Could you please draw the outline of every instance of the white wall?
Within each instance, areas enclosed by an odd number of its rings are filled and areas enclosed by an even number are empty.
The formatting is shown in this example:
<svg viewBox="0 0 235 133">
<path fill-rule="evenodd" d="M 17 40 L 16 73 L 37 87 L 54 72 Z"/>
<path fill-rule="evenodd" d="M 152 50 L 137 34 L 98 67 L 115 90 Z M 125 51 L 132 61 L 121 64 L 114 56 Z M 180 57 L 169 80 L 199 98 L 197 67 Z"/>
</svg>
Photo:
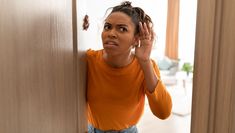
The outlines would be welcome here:
<svg viewBox="0 0 235 133">
<path fill-rule="evenodd" d="M 102 48 L 101 35 L 101 34 L 103 27 L 103 22 L 105 13 L 108 8 L 120 4 L 123 0 L 110 1 L 104 0 L 79 0 L 77 5 L 78 7 L 78 36 L 79 46 L 78 46 L 80 50 L 84 50 L 90 48 L 94 49 L 98 49 Z M 142 0 L 132 0 L 132 5 L 134 6 L 138 6 L 145 10 L 147 14 L 151 15 L 149 16 L 153 19 L 156 35 L 157 33 L 158 38 L 156 42 L 155 47 L 156 48 L 153 53 L 154 54 L 164 54 L 165 42 L 166 23 L 167 9 L 166 10 L 167 5 L 167 1 L 160 0 L 156 0 L 147 2 Z M 90 23 L 90 26 L 87 31 L 83 31 L 82 29 L 83 17 L 87 14 L 88 14 Z"/>
<path fill-rule="evenodd" d="M 179 28 L 179 54 L 180 64 L 182 64 L 185 62 L 189 62 L 193 64 L 194 60 L 194 54 L 195 40 L 195 36 L 196 22 L 197 0 L 180 0 L 180 9 Z"/>
</svg>

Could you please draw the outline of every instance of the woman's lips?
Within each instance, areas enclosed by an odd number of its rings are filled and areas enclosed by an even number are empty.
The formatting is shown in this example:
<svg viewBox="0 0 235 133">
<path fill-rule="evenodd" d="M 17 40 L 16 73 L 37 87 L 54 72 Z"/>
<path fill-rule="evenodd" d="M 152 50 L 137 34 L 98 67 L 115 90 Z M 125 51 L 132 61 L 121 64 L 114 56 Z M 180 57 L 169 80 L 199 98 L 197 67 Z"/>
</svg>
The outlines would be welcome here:
<svg viewBox="0 0 235 133">
<path fill-rule="evenodd" d="M 107 41 L 104 43 L 104 47 L 110 48 L 109 47 L 111 48 L 112 47 L 117 47 L 119 45 L 114 41 Z"/>
</svg>

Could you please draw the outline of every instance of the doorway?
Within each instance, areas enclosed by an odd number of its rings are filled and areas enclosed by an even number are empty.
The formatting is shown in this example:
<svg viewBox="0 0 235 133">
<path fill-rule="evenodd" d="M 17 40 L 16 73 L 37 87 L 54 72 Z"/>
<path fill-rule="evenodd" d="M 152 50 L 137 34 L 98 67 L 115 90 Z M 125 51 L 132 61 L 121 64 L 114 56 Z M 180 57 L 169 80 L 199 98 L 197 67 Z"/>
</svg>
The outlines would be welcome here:
<svg viewBox="0 0 235 133">
<path fill-rule="evenodd" d="M 192 89 L 192 79 L 193 75 L 191 72 L 188 78 L 185 72 L 182 71 L 183 64 L 189 62 L 193 67 L 194 57 L 194 49 L 196 21 L 196 14 L 197 0 L 185 1 L 187 0 L 181 0 L 180 3 L 179 33 L 179 45 L 178 49 L 179 53 L 179 60 L 171 61 L 177 64 L 176 71 L 174 68 L 174 73 L 170 72 L 170 74 L 163 70 L 161 73 L 162 77 L 166 83 L 167 88 L 172 95 L 173 101 L 173 112 L 171 117 L 164 121 L 155 118 L 147 106 L 148 106 L 147 99 L 146 102 L 145 113 L 138 125 L 140 132 L 146 132 L 151 133 L 151 131 L 157 132 L 167 133 L 171 132 L 178 133 L 190 133 L 191 117 Z M 78 46 L 80 51 L 83 51 L 89 48 L 96 49 L 101 49 L 102 47 L 101 39 L 100 35 L 103 28 L 102 26 L 105 15 L 107 9 L 120 3 L 123 0 L 115 1 L 108 1 L 98 0 L 96 1 L 88 0 L 86 1 L 78 1 L 77 7 L 78 17 L 78 35 L 79 41 Z M 157 39 L 153 49 L 152 55 L 151 55 L 154 60 L 155 58 L 158 64 L 159 60 L 163 58 L 165 53 L 166 34 L 167 16 L 167 1 L 156 0 L 148 3 L 143 1 L 132 0 L 132 5 L 142 7 L 152 18 L 154 23 L 155 31 L 157 35 Z M 90 25 L 87 31 L 82 30 L 83 19 L 85 15 L 89 16 Z M 100 5 L 99 8 L 95 8 L 96 5 Z M 83 45 L 79 46 L 79 44 L 87 44 Z M 88 39 L 92 36 L 93 39 Z"/>
</svg>

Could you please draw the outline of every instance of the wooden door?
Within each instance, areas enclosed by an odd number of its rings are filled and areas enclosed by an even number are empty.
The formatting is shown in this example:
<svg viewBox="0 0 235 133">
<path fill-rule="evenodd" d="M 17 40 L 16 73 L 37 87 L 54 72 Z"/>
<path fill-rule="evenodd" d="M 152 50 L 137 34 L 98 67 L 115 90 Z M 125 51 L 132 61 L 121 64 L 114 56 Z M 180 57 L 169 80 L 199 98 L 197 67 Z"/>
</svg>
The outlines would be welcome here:
<svg viewBox="0 0 235 133">
<path fill-rule="evenodd" d="M 235 35 L 235 24 L 234 26 L 235 18 L 235 7 L 235 0 L 198 0 L 197 28 L 196 40 L 195 57 L 195 68 L 194 73 L 193 94 L 192 117 L 191 133 L 234 133 L 235 131 L 235 88 L 234 90 L 235 82 Z"/>
<path fill-rule="evenodd" d="M 79 100 L 77 94 L 77 66 L 76 62 L 77 57 L 76 52 L 76 44 L 73 40 L 72 11 L 72 0 L 1 0 L 0 3 L 0 74 L 0 133 L 78 133 L 78 102 Z"/>
</svg>

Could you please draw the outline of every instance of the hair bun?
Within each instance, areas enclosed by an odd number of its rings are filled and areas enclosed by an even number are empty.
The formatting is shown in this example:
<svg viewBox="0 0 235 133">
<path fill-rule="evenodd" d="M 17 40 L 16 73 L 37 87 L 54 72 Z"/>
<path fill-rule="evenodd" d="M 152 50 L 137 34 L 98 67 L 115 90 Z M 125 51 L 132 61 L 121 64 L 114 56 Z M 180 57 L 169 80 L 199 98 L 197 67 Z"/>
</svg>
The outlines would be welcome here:
<svg viewBox="0 0 235 133">
<path fill-rule="evenodd" d="M 123 2 L 122 2 L 121 6 L 129 7 L 133 7 L 132 6 L 130 1 L 125 1 Z"/>
</svg>

